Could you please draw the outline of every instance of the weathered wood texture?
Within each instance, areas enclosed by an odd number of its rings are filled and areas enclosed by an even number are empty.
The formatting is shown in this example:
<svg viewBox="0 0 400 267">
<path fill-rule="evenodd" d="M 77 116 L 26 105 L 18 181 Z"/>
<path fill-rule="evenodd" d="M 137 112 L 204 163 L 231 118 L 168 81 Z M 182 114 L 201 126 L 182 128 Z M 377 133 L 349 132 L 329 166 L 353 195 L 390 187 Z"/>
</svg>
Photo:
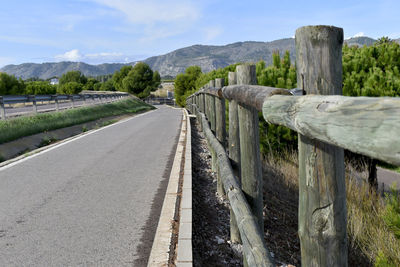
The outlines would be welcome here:
<svg viewBox="0 0 400 267">
<path fill-rule="evenodd" d="M 265 99 L 270 96 L 278 94 L 281 95 L 291 95 L 289 90 L 256 85 L 249 85 L 239 84 L 237 85 L 231 85 L 227 86 L 222 89 L 222 96 L 226 99 L 230 100 L 234 100 L 238 103 L 253 107 L 258 111 L 262 111 L 263 104 Z"/>
<path fill-rule="evenodd" d="M 222 145 L 224 147 L 225 147 L 226 137 L 226 128 L 225 107 L 225 99 L 219 97 L 215 97 L 215 105 L 216 127 L 216 136 L 219 141 Z M 219 170 L 217 167 L 218 180 L 217 181 L 217 191 L 220 196 L 224 196 L 224 192 L 222 183 Z M 223 87 L 224 85 L 224 79 L 220 78 L 215 80 L 217 90 Z"/>
<path fill-rule="evenodd" d="M 344 156 L 343 149 L 299 134 L 299 233 L 303 266 L 347 266 L 346 205 L 346 198 L 344 172 Z M 327 26 L 309 26 L 300 28 L 296 32 L 296 50 L 297 84 L 301 85 L 306 94 L 342 95 L 342 55 L 343 29 Z"/>
<path fill-rule="evenodd" d="M 354 152 L 362 154 L 391 163 L 395 165 L 400 165 L 400 142 L 394 142 L 392 139 L 400 133 L 400 98 L 376 97 L 355 97 L 310 95 L 301 97 L 273 96 L 265 101 L 263 111 L 264 118 L 270 123 L 283 125 L 296 131 L 310 138 L 314 138 L 332 144 L 339 146 Z"/>
<path fill-rule="evenodd" d="M 238 103 L 238 110 L 240 145 L 241 178 L 242 189 L 253 212 L 253 213 L 257 218 L 261 232 L 264 228 L 263 212 L 263 192 L 262 171 L 260 155 L 258 120 L 258 110 L 252 107 Z M 256 83 L 255 69 L 255 65 L 249 65 L 239 65 L 236 67 L 237 77 L 237 84 L 243 84 L 244 82 L 251 83 Z"/>
<path fill-rule="evenodd" d="M 235 177 L 228 157 L 223 146 L 218 141 L 214 136 L 207 124 L 207 122 L 203 114 L 200 115 L 202 122 L 205 125 L 204 130 L 205 135 L 209 143 L 216 152 L 218 160 L 219 171 L 221 176 L 226 194 L 228 198 L 238 225 L 243 244 L 244 257 L 249 266 L 275 266 L 274 262 L 265 244 L 263 232 L 259 228 L 257 218 L 252 214 L 252 210 L 247 202 L 238 182 Z"/>
<path fill-rule="evenodd" d="M 232 163 L 237 171 L 238 181 L 241 186 L 240 171 L 240 146 L 239 133 L 238 110 L 238 104 L 235 100 L 229 101 L 229 123 L 228 146 L 229 157 Z M 241 243 L 240 235 L 236 220 L 232 208 L 230 208 L 230 235 L 232 243 Z M 236 72 L 228 72 L 228 81 L 229 85 L 236 85 Z"/>
<path fill-rule="evenodd" d="M 247 63 L 246 64 L 242 64 L 237 66 L 236 69 L 236 83 L 239 85 L 255 85 L 257 84 L 257 80 L 256 69 L 255 64 Z"/>
<path fill-rule="evenodd" d="M 219 97 L 215 97 L 216 120 L 216 136 L 223 146 L 225 147 L 226 135 L 226 128 L 225 107 L 225 99 Z M 224 79 L 216 79 L 216 88 L 222 88 L 224 85 Z"/>
<path fill-rule="evenodd" d="M 205 113 L 205 96 L 204 94 L 200 94 L 201 98 L 200 99 L 200 104 L 201 112 L 204 113 Z"/>
<path fill-rule="evenodd" d="M 203 90 L 204 93 L 212 95 L 218 97 L 222 97 L 221 88 L 223 87 L 208 87 Z"/>
<path fill-rule="evenodd" d="M 215 87 L 215 80 L 210 80 L 208 84 L 208 87 L 211 88 Z"/>
<path fill-rule="evenodd" d="M 210 126 L 213 133 L 216 133 L 216 120 L 215 103 L 216 102 L 215 99 L 216 97 L 213 95 L 209 95 L 210 103 L 210 119 L 209 117 L 210 122 Z"/>
<path fill-rule="evenodd" d="M 213 132 L 215 133 L 215 120 L 213 120 L 213 116 L 215 119 L 215 105 L 214 96 L 209 94 L 205 94 L 206 102 L 206 115 L 209 125 L 211 129 L 214 129 Z M 211 153 L 212 158 L 211 163 L 212 171 L 216 171 L 216 157 L 214 152 L 211 148 L 210 154 Z"/>
</svg>

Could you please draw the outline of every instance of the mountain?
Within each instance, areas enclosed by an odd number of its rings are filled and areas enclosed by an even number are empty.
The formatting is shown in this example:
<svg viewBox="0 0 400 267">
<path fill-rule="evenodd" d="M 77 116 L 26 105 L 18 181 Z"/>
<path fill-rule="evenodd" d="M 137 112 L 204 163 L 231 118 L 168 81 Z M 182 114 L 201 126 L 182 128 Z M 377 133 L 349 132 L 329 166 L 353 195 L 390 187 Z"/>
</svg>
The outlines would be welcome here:
<svg viewBox="0 0 400 267">
<path fill-rule="evenodd" d="M 292 60 L 294 60 L 295 54 L 294 39 L 290 38 L 282 39 L 271 42 L 257 42 L 251 41 L 243 42 L 239 42 L 222 46 L 218 46 L 196 45 L 179 49 L 164 55 L 149 58 L 144 61 L 153 69 L 159 71 L 162 76 L 168 75 L 172 76 L 176 76 L 176 74 L 184 72 L 187 67 L 193 65 L 197 65 L 201 67 L 203 72 L 208 72 L 212 70 L 230 65 L 239 62 L 257 62 L 262 59 L 268 64 L 272 62 L 272 56 L 273 52 L 278 50 L 282 52 L 289 50 Z"/>
<path fill-rule="evenodd" d="M 196 45 L 179 49 L 163 55 L 151 57 L 144 60 L 152 69 L 160 72 L 161 76 L 174 76 L 185 71 L 188 66 L 197 65 L 201 67 L 203 72 L 208 72 L 215 69 L 225 67 L 231 64 L 242 62 L 257 62 L 262 59 L 268 64 L 272 64 L 272 55 L 274 51 L 280 51 L 281 54 L 288 50 L 293 63 L 295 59 L 295 43 L 293 38 L 286 38 L 270 42 L 257 42 L 253 41 L 239 42 L 222 46 Z M 78 62 L 61 62 L 57 63 L 44 63 L 40 64 L 28 63 L 17 65 L 8 65 L 0 69 L 0 71 L 25 79 L 33 77 L 38 77 L 43 79 L 47 79 L 55 76 L 59 77 L 64 73 L 71 70 L 80 70 L 85 76 L 95 76 L 113 73 L 125 65 L 134 65 L 135 61 L 127 64 L 119 63 L 94 65 Z M 348 45 L 369 46 L 377 41 L 368 37 L 355 37 L 345 40 Z M 399 42 L 400 38 L 395 41 Z"/>
<path fill-rule="evenodd" d="M 48 79 L 55 76 L 60 77 L 62 74 L 72 70 L 79 70 L 86 76 L 95 76 L 108 74 L 113 73 L 120 68 L 127 64 L 120 63 L 93 65 L 88 64 L 81 62 L 59 62 L 57 63 L 43 63 L 39 64 L 33 63 L 26 63 L 18 65 L 7 65 L 0 69 L 1 72 L 5 72 L 20 78 L 25 79 L 33 77 L 38 77 L 42 79 Z"/>
<path fill-rule="evenodd" d="M 373 45 L 377 40 L 373 39 L 369 37 L 365 37 L 363 36 L 361 37 L 353 37 L 345 40 L 344 42 L 348 44 L 349 46 L 353 46 L 356 45 L 360 47 L 365 46 L 363 45 L 369 46 Z"/>
</svg>

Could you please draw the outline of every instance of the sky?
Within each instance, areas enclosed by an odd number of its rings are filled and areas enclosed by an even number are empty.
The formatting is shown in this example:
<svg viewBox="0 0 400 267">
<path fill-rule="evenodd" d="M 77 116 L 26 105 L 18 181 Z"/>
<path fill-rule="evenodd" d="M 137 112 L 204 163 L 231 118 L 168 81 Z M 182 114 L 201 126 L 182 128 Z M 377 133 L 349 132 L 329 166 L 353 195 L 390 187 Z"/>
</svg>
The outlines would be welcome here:
<svg viewBox="0 0 400 267">
<path fill-rule="evenodd" d="M 196 44 L 211 45 L 222 45 L 242 41 L 272 41 L 277 39 L 294 37 L 297 28 L 309 25 L 332 25 L 344 29 L 345 38 L 359 36 L 400 38 L 400 0 L 372 0 L 300 1 L 282 0 L 278 1 L 262 0 L 233 1 L 219 0 L 80 0 L 1 0 L 0 17 L 0 67 L 9 64 L 34 63 L 68 61 L 80 61 L 93 64 L 136 61 L 167 53 L 177 49 Z"/>
</svg>

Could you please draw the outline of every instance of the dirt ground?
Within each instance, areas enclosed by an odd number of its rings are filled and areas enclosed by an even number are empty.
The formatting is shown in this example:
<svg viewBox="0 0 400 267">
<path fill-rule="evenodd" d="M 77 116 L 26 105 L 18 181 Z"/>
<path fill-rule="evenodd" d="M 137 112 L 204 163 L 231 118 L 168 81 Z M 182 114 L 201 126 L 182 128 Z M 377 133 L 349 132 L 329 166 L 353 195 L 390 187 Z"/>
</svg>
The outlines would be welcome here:
<svg viewBox="0 0 400 267">
<path fill-rule="evenodd" d="M 192 119 L 192 127 L 193 189 L 193 258 L 194 266 L 242 266 L 242 250 L 241 245 L 231 245 L 229 233 L 229 204 L 221 200 L 216 194 L 216 174 L 211 171 L 211 156 L 208 150 L 207 143 L 202 132 L 200 132 L 196 121 Z M 283 171 L 264 162 L 264 231 L 266 244 L 276 262 L 277 266 L 284 267 L 301 266 L 300 242 L 298 236 L 298 189 L 285 181 Z M 349 266 L 371 266 L 370 262 L 356 249 L 352 247 L 349 251 Z M 283 170 L 285 172 L 294 170 Z"/>
<path fill-rule="evenodd" d="M 211 171 L 211 155 L 208 150 L 206 141 L 202 133 L 198 131 L 196 121 L 192 118 L 192 153 L 193 195 L 193 235 L 192 239 L 193 249 L 193 266 L 242 266 L 241 252 L 235 250 L 230 246 L 229 221 L 229 209 L 227 205 L 220 201 L 216 194 L 216 173 Z"/>
</svg>

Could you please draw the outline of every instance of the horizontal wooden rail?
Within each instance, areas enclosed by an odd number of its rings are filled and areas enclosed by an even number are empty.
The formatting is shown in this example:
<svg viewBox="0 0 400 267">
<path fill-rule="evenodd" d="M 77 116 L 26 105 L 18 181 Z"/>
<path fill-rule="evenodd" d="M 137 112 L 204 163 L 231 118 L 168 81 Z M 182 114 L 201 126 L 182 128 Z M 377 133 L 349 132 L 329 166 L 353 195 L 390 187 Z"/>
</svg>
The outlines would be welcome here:
<svg viewBox="0 0 400 267">
<path fill-rule="evenodd" d="M 345 149 L 396 165 L 400 165 L 400 142 L 393 142 L 393 137 L 400 133 L 400 98 L 386 97 L 359 97 L 314 95 L 300 96 L 293 96 L 289 90 L 264 86 L 246 85 L 235 85 L 233 86 L 226 86 L 221 89 L 209 88 L 197 92 L 196 95 L 203 93 L 221 97 L 255 108 L 263 113 L 265 120 L 270 123 L 285 126 L 303 135 L 345 148 Z"/>
<path fill-rule="evenodd" d="M 309 96 L 297 96 L 293 97 L 281 96 L 273 96 L 267 99 L 263 105 L 263 114 L 266 121 L 275 124 L 283 125 L 310 138 L 315 138 L 328 143 L 336 145 L 354 152 L 369 156 L 396 165 L 400 165 L 400 142 L 394 141 L 400 132 L 400 98 L 382 97 L 355 97 L 311 95 Z"/>
<path fill-rule="evenodd" d="M 263 103 L 266 98 L 276 94 L 291 95 L 290 91 L 286 89 L 276 88 L 264 86 L 254 85 L 230 85 L 222 88 L 222 95 L 225 99 L 230 100 L 234 100 L 238 103 L 252 107 L 259 111 L 262 111 Z"/>
<path fill-rule="evenodd" d="M 237 222 L 243 244 L 244 256 L 249 266 L 275 266 L 274 262 L 265 244 L 262 232 L 261 232 L 257 222 L 257 218 L 253 215 L 250 207 L 247 202 L 240 185 L 235 177 L 228 157 L 223 146 L 217 139 L 212 132 L 208 124 L 208 122 L 204 114 L 200 112 L 194 103 L 192 106 L 199 119 L 197 120 L 201 123 L 203 131 L 211 148 L 217 156 L 217 163 L 225 192 L 228 198 Z"/>
</svg>

